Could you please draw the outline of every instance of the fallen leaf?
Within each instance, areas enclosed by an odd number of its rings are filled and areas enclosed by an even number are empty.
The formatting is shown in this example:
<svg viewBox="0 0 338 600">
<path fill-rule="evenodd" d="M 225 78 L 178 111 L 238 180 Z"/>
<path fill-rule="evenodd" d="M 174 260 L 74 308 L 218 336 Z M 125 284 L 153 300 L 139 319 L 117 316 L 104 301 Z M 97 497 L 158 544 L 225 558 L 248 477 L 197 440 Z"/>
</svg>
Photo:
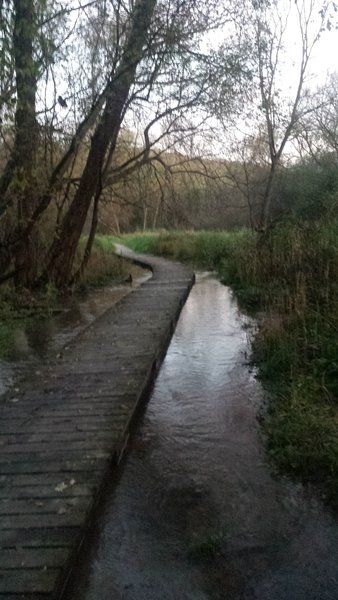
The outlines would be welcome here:
<svg viewBox="0 0 338 600">
<path fill-rule="evenodd" d="M 66 488 L 67 490 L 68 485 L 63 481 L 61 483 L 57 484 L 57 486 L 53 489 L 57 492 L 63 492 Z"/>
</svg>

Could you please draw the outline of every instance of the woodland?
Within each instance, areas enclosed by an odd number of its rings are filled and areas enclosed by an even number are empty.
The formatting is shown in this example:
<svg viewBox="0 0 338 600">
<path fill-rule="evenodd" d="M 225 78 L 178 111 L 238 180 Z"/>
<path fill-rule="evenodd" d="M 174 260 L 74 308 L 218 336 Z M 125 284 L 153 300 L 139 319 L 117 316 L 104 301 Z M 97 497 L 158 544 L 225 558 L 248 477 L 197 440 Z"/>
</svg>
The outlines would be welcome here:
<svg viewBox="0 0 338 600">
<path fill-rule="evenodd" d="M 0 347 L 5 348 L 9 324 L 15 317 L 16 304 L 44 293 L 48 297 L 73 289 L 86 276 L 90 263 L 98 271 L 117 238 L 140 250 L 148 250 L 215 270 L 222 282 L 231 286 L 247 311 L 259 310 L 259 329 L 253 344 L 253 358 L 272 396 L 268 411 L 262 416 L 269 452 L 281 470 L 318 484 L 328 500 L 338 501 L 338 441 L 337 430 L 338 362 L 337 322 L 338 312 L 338 73 L 326 67 L 330 57 L 317 52 L 325 39 L 337 39 L 336 3 L 324 0 L 241 0 L 237 2 L 184 0 L 0 0 Z"/>
<path fill-rule="evenodd" d="M 336 5 L 306 0 L 295 4 L 278 0 L 244 0 L 238 3 L 191 0 L 101 0 L 64 2 L 51 0 L 3 0 L 0 5 L 1 62 L 0 66 L 0 282 L 32 290 L 50 284 L 58 289 L 67 288 L 81 276 L 89 259 L 96 232 L 119 234 L 137 229 L 159 228 L 220 229 L 247 227 L 263 234 L 283 216 L 293 214 L 312 220 L 334 209 L 337 180 L 337 77 L 333 72 L 322 85 L 309 87 L 312 53 L 323 35 L 334 35 Z M 290 49 L 287 34 L 290 21 L 294 28 L 295 46 Z M 290 60 L 296 74 L 290 86 L 285 85 Z"/>
</svg>

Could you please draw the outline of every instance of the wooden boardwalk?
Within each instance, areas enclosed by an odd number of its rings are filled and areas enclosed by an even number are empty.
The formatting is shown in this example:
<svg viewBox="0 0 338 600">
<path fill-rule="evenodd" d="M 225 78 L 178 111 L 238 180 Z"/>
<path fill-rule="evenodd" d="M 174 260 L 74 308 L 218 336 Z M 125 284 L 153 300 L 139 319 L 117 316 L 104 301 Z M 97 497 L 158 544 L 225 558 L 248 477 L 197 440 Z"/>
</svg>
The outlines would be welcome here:
<svg viewBox="0 0 338 600">
<path fill-rule="evenodd" d="M 48 600 L 60 598 L 75 556 L 83 540 L 105 481 L 120 458 L 128 439 L 128 432 L 137 409 L 146 398 L 163 358 L 180 312 L 194 281 L 193 274 L 184 266 L 153 257 L 141 258 L 153 269 L 153 277 L 106 312 L 70 344 L 53 363 L 43 367 L 14 389 L 0 398 L 0 600 Z"/>
</svg>

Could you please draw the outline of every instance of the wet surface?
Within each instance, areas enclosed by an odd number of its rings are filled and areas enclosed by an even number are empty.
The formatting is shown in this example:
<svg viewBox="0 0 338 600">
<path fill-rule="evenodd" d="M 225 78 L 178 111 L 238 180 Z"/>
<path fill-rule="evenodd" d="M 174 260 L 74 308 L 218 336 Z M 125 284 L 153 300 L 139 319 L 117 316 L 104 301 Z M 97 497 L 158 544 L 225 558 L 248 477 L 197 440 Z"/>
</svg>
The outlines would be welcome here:
<svg viewBox="0 0 338 600">
<path fill-rule="evenodd" d="M 61 310 L 52 310 L 50 314 L 38 315 L 23 319 L 17 319 L 15 324 L 9 330 L 7 343 L 6 360 L 0 359 L 0 395 L 33 369 L 38 369 L 40 365 L 56 355 L 66 344 L 97 318 L 132 290 L 151 277 L 151 273 L 132 264 L 129 269 L 133 275 L 133 284 L 118 284 L 114 283 L 79 294 L 75 294 L 64 299 Z"/>
<path fill-rule="evenodd" d="M 338 524 L 325 508 L 300 485 L 273 478 L 265 457 L 256 417 L 262 398 L 262 389 L 247 364 L 247 356 L 250 349 L 248 337 L 248 319 L 240 315 L 229 290 L 213 279 L 202 277 L 193 289 L 183 310 L 144 417 L 132 442 L 130 451 L 117 482 L 113 482 L 101 516 L 96 524 L 97 539 L 91 545 L 90 556 L 80 556 L 81 564 L 67 593 L 67 599 L 78 600 L 240 600 L 336 600 L 338 596 Z"/>
</svg>

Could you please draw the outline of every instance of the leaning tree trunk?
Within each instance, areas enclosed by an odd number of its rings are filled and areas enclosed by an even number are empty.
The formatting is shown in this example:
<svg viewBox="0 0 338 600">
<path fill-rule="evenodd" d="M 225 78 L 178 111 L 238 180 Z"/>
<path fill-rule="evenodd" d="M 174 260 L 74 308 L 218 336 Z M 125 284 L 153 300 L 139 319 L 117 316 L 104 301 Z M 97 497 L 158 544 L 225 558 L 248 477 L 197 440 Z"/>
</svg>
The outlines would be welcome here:
<svg viewBox="0 0 338 600">
<path fill-rule="evenodd" d="M 101 190 L 101 176 L 107 152 L 111 153 L 114 151 L 121 124 L 123 112 L 128 98 L 131 86 L 134 82 L 137 67 L 143 56 L 143 48 L 146 41 L 151 20 L 156 4 L 156 0 L 138 0 L 133 9 L 131 25 L 123 54 L 118 68 L 107 88 L 106 102 L 101 121 L 97 126 L 91 141 L 91 145 L 85 167 L 75 196 L 51 247 L 48 264 L 42 279 L 51 281 L 58 287 L 64 287 L 70 280 L 76 250 L 92 200 Z"/>
<path fill-rule="evenodd" d="M 80 266 L 77 271 L 73 276 L 70 282 L 71 284 L 75 283 L 80 280 L 84 273 L 90 259 L 91 253 L 95 238 L 98 222 L 99 202 L 100 194 L 98 193 L 94 200 L 93 209 L 92 220 L 89 234 L 83 256 Z"/>
</svg>

